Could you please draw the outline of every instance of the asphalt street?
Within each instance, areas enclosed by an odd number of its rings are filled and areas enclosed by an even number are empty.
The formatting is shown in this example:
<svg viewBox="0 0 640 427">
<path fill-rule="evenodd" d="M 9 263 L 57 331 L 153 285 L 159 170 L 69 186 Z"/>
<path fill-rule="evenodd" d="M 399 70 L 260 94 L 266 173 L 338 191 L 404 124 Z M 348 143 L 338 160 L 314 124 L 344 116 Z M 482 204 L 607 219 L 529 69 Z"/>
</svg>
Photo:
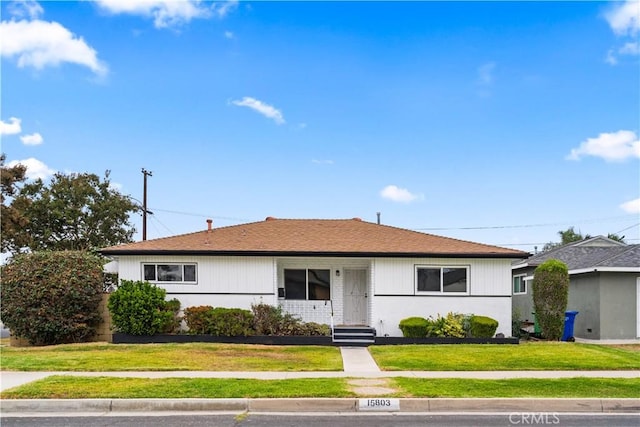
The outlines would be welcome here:
<svg viewBox="0 0 640 427">
<path fill-rule="evenodd" d="M 490 427 L 544 425 L 574 427 L 638 427 L 640 418 L 637 414 L 577 414 L 555 413 L 523 413 L 495 414 L 396 414 L 392 415 L 384 414 L 298 414 L 294 415 L 284 414 L 252 414 L 170 415 L 146 414 L 142 416 L 41 417 L 2 417 L 2 427 L 29 427 L 33 426 L 60 427 L 156 427 L 160 424 L 164 427 L 209 427 L 214 426 L 245 427 L 338 427 L 342 426 L 357 427 L 422 427 L 427 426 L 450 427 L 471 427 L 486 426 Z"/>
</svg>

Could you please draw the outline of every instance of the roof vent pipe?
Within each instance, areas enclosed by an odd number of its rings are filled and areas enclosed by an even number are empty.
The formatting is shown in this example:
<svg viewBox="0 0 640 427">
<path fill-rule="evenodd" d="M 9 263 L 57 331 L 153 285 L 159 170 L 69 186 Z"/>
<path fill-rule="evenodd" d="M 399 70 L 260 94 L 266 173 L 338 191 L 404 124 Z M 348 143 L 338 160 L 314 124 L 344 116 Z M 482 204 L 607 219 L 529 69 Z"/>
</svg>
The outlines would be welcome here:
<svg viewBox="0 0 640 427">
<path fill-rule="evenodd" d="M 212 231 L 212 226 L 213 220 L 211 219 L 207 219 L 206 221 L 208 226 L 207 230 L 208 232 Z"/>
<path fill-rule="evenodd" d="M 379 212 L 375 213 L 377 214 L 377 223 L 379 226 L 381 222 L 380 217 L 381 219 L 381 213 Z"/>
</svg>

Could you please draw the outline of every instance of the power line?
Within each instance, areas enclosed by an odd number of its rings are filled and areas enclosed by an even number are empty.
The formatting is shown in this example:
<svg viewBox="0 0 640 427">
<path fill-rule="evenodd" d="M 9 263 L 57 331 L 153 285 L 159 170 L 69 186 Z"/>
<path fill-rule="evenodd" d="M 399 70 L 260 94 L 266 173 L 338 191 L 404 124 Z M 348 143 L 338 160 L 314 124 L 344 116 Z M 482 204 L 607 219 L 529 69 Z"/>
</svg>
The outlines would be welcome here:
<svg viewBox="0 0 640 427">
<path fill-rule="evenodd" d="M 585 220 L 568 221 L 564 222 L 552 223 L 527 224 L 521 225 L 510 225 L 488 226 L 462 227 L 440 227 L 418 228 L 413 228 L 413 230 L 420 231 L 432 231 L 455 230 L 477 230 L 500 229 L 529 228 L 567 225 L 579 223 L 580 224 L 598 222 L 617 220 L 623 220 L 631 217 L 638 218 L 634 214 L 622 216 L 601 218 Z"/>
<path fill-rule="evenodd" d="M 232 217 L 218 216 L 206 214 L 178 211 L 162 209 L 157 208 L 153 208 L 153 211 L 163 212 L 168 213 L 180 215 L 207 218 L 227 220 L 234 221 L 246 222 L 255 221 L 251 219 L 241 218 Z"/>
</svg>

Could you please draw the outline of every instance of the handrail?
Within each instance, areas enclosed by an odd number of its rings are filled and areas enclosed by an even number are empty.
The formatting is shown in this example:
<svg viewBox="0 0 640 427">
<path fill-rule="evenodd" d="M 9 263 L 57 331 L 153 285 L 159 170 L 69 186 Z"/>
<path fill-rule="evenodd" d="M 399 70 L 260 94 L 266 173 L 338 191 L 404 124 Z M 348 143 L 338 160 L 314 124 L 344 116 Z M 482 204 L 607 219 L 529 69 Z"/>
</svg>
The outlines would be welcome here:
<svg viewBox="0 0 640 427">
<path fill-rule="evenodd" d="M 330 320 L 330 324 L 332 337 L 332 341 L 333 341 L 335 337 L 334 328 L 334 315 L 333 302 L 331 298 L 330 300 L 331 316 Z"/>
</svg>

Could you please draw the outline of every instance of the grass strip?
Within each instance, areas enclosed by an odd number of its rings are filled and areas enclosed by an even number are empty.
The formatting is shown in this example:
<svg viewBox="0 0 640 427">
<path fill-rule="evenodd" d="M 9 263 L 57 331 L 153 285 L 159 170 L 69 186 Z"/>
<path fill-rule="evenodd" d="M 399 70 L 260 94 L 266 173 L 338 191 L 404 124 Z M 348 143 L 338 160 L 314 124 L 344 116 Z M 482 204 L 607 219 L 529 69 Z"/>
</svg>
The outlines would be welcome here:
<svg viewBox="0 0 640 427">
<path fill-rule="evenodd" d="M 39 347 L 1 347 L 2 370 L 23 371 L 179 371 L 187 370 L 202 371 L 339 371 L 343 369 L 342 360 L 339 348 L 327 346 L 277 346 L 230 344 L 192 343 L 125 345 L 124 344 L 73 344 Z"/>
<path fill-rule="evenodd" d="M 394 379 L 398 387 L 404 391 L 404 397 L 465 398 L 610 398 L 637 398 L 640 394 L 640 378 L 586 378 L 582 377 L 574 378 L 544 379 L 523 378 L 495 380 L 473 379 L 423 379 L 399 377 Z"/>
<path fill-rule="evenodd" d="M 338 378 L 263 380 L 254 379 L 168 378 L 157 379 L 108 377 L 73 377 L 60 375 L 45 378 L 1 393 L 1 399 L 79 399 L 104 398 L 246 398 L 339 397 L 348 397 L 355 395 L 347 389 L 345 378 Z"/>
<path fill-rule="evenodd" d="M 635 370 L 640 369 L 640 352 L 634 350 L 590 344 L 551 342 L 539 342 L 514 345 L 471 344 L 467 345 L 420 345 L 370 346 L 369 350 L 380 368 L 389 371 L 476 371 L 511 370 Z"/>
<path fill-rule="evenodd" d="M 335 398 L 356 397 L 345 378 L 288 379 L 282 380 L 168 378 L 163 379 L 53 376 L 2 392 L 1 399 L 78 399 L 101 398 L 314 398 L 331 397 Z M 398 377 L 389 380 L 389 386 L 398 390 L 388 396 L 397 397 L 474 398 L 637 398 L 640 387 L 640 379 L 616 378 L 513 379 L 497 380 L 457 379 L 423 379 Z M 357 397 L 376 397 L 362 395 Z"/>
</svg>

